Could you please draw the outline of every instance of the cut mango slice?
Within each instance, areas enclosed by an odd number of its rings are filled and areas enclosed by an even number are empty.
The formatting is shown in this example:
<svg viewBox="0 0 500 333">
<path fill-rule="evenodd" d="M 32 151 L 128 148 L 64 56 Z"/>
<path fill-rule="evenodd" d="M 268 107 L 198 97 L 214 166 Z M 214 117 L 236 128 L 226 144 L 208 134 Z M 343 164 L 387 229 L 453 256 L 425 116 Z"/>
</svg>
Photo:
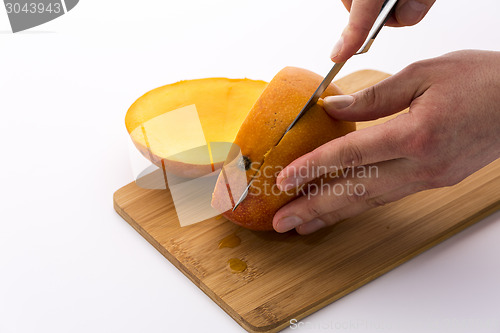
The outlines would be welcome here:
<svg viewBox="0 0 500 333">
<path fill-rule="evenodd" d="M 217 152 L 210 152 L 210 142 L 233 142 L 240 127 L 251 108 L 267 85 L 264 81 L 245 79 L 207 78 L 202 79 L 182 81 L 157 88 L 140 97 L 129 109 L 125 118 L 126 127 L 135 145 L 144 156 L 159 167 L 164 166 L 167 170 L 179 176 L 191 178 L 203 176 L 221 167 L 226 156 Z"/>
</svg>

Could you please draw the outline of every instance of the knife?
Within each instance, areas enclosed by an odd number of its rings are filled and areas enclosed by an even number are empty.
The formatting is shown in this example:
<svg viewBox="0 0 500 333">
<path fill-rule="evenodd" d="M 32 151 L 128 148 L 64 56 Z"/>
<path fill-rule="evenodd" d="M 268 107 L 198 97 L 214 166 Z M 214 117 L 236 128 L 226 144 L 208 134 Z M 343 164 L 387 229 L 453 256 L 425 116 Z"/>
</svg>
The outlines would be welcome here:
<svg viewBox="0 0 500 333">
<path fill-rule="evenodd" d="M 311 107 L 317 103 L 320 97 L 344 65 L 345 61 L 343 62 L 336 63 L 325 77 L 307 103 L 288 127 L 276 144 L 277 146 L 285 135 L 285 134 L 291 130 L 300 119 Z M 383 4 L 379 14 L 376 19 L 364 43 L 355 55 L 366 53 L 370 48 L 378 34 L 388 19 L 398 0 L 386 0 Z M 233 211 L 238 207 L 248 194 L 251 185 L 254 178 L 252 178 L 232 210 Z"/>
</svg>

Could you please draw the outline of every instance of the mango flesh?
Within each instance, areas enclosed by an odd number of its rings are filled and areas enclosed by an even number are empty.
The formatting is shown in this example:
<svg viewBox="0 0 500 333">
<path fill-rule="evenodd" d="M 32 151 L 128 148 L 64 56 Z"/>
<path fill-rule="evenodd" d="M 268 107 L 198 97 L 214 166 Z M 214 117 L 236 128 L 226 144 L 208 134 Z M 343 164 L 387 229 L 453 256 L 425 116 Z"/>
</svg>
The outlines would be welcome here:
<svg viewBox="0 0 500 333">
<path fill-rule="evenodd" d="M 255 230 L 272 230 L 272 219 L 277 210 L 300 195 L 299 191 L 281 192 L 276 186 L 276 177 L 281 170 L 295 159 L 334 139 L 355 130 L 355 123 L 341 121 L 330 118 L 321 105 L 321 101 L 312 107 L 286 135 L 279 141 L 288 126 L 301 110 L 322 80 L 322 77 L 305 69 L 286 67 L 277 74 L 263 92 L 247 116 L 236 136 L 234 143 L 241 151 L 240 161 L 226 161 L 227 165 L 239 165 L 239 167 L 229 169 L 219 175 L 212 199 L 212 206 L 223 214 L 226 218 L 243 227 Z M 233 212 L 228 206 L 233 207 L 244 187 L 240 184 L 228 184 L 228 179 L 235 179 L 234 173 L 242 173 L 247 182 L 253 181 L 246 198 Z M 321 97 L 340 94 L 340 90 L 332 83 Z M 244 168 L 250 164 L 251 168 Z"/>
<path fill-rule="evenodd" d="M 252 106 L 268 84 L 263 81 L 244 79 L 207 78 L 182 81 L 157 88 L 140 97 L 129 109 L 125 118 L 126 127 L 134 144 L 143 155 L 159 167 L 165 167 L 168 171 L 182 177 L 194 178 L 205 175 L 221 167 L 226 157 L 209 150 L 210 142 L 233 142 L 238 130 Z"/>
</svg>

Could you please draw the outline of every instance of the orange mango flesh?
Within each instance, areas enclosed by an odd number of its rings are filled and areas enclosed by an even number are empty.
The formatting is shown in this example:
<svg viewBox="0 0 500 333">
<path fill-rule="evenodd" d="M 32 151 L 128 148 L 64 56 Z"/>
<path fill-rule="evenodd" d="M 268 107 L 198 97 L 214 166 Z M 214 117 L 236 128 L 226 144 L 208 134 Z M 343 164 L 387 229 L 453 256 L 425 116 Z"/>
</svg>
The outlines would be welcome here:
<svg viewBox="0 0 500 333">
<path fill-rule="evenodd" d="M 207 78 L 182 81 L 157 88 L 140 97 L 129 109 L 125 118 L 125 124 L 134 144 L 145 157 L 158 166 L 165 165 L 169 171 L 182 177 L 198 177 L 206 174 L 221 166 L 226 156 L 215 153 L 211 155 L 206 145 L 212 142 L 233 142 L 238 131 L 247 114 L 268 83 L 263 81 L 244 79 Z"/>
</svg>

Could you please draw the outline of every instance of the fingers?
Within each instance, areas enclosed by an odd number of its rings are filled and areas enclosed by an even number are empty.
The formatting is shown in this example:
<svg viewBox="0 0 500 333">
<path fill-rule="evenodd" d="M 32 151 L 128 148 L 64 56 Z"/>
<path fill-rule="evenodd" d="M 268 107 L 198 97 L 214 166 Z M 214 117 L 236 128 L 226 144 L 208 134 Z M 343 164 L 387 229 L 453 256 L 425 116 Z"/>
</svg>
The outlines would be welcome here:
<svg viewBox="0 0 500 333">
<path fill-rule="evenodd" d="M 295 228 L 298 233 L 302 235 L 306 235 L 314 232 L 325 227 L 331 226 L 341 221 L 346 219 L 360 214 L 372 208 L 368 205 L 365 200 L 361 202 L 349 205 L 335 211 L 326 214 L 309 222 L 300 225 Z"/>
<path fill-rule="evenodd" d="M 349 167 L 375 163 L 407 156 L 404 150 L 405 137 L 409 134 L 408 128 L 412 122 L 405 122 L 407 114 L 380 125 L 370 127 L 351 133 L 322 145 L 313 151 L 297 159 L 280 172 L 276 183 L 281 190 L 287 190 L 308 182 L 326 173 L 334 172 Z M 333 117 L 340 120 L 357 121 L 376 119 L 402 110 L 407 107 L 428 88 L 427 72 L 422 70 L 419 64 L 414 64 L 395 75 L 371 87 L 349 96 L 332 96 L 324 98 L 324 108 Z"/>
<path fill-rule="evenodd" d="M 370 209 L 396 201 L 414 193 L 427 189 L 424 183 L 415 182 L 415 183 L 406 184 L 395 190 L 384 194 L 380 196 L 368 199 L 368 200 L 346 206 L 308 222 L 298 226 L 295 229 L 299 234 L 304 235 L 312 233 L 325 227 L 333 225 L 343 220 L 360 214 Z"/>
<path fill-rule="evenodd" d="M 333 48 L 330 56 L 332 61 L 337 62 L 345 61 L 357 52 L 364 42 L 378 15 L 384 1 L 382 0 L 342 0 L 343 4 L 350 13 L 349 21 L 340 38 Z M 399 0 L 394 13 L 389 19 L 386 24 L 392 26 L 409 26 L 414 25 L 421 21 L 435 2 L 435 0 Z"/>
<path fill-rule="evenodd" d="M 327 173 L 337 172 L 349 167 L 353 167 L 375 163 L 399 158 L 404 156 L 404 144 L 407 133 L 405 130 L 406 125 L 398 119 L 394 119 L 393 121 L 382 124 L 369 127 L 358 131 L 352 132 L 344 136 L 331 141 L 300 157 L 291 163 L 279 173 L 276 183 L 279 189 L 284 190 L 288 190 L 306 183 Z"/>
<path fill-rule="evenodd" d="M 307 196 L 303 196 L 293 201 L 279 210 L 275 215 L 273 221 L 274 228 L 279 232 L 287 231 L 300 225 L 306 223 L 342 208 L 351 205 L 356 205 L 360 203 L 377 197 L 398 188 L 403 184 L 416 182 L 415 173 L 411 172 L 411 162 L 405 159 L 398 159 L 350 169 L 347 173 L 333 180 L 321 185 L 315 186 L 309 186 Z"/>
<path fill-rule="evenodd" d="M 354 121 L 364 121 L 377 119 L 400 111 L 410 106 L 413 100 L 422 94 L 428 87 L 425 83 L 426 76 L 418 68 L 415 64 L 406 68 L 400 72 L 382 81 L 375 85 L 358 92 L 351 95 L 341 95 L 325 97 L 323 106 L 326 112 L 334 118 L 341 120 Z"/>
<path fill-rule="evenodd" d="M 357 52 L 364 42 L 380 11 L 384 0 L 357 0 L 349 4 L 345 2 L 343 3 L 346 7 L 350 5 L 350 15 L 348 24 L 339 40 L 332 49 L 331 56 L 332 61 L 337 62 L 347 61 L 353 54 Z"/>
<path fill-rule="evenodd" d="M 391 22 L 393 26 L 411 26 L 416 24 L 422 20 L 432 6 L 436 0 L 399 0 L 395 10 L 394 17 L 396 22 Z"/>
</svg>

